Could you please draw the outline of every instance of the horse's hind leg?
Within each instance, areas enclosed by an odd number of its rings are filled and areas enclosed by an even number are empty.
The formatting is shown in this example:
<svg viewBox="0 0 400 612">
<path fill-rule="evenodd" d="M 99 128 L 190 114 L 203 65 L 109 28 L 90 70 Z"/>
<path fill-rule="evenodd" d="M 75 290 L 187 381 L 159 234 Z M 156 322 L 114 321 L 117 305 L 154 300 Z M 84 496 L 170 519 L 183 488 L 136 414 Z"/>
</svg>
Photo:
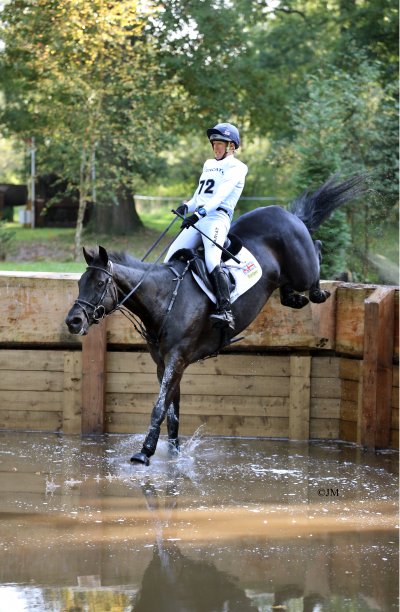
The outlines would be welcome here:
<svg viewBox="0 0 400 612">
<path fill-rule="evenodd" d="M 301 294 L 295 292 L 293 288 L 288 284 L 286 284 L 280 287 L 280 300 L 282 305 L 290 307 L 296 309 L 300 309 L 307 305 L 309 301 L 307 297 Z"/>
<path fill-rule="evenodd" d="M 329 291 L 320 289 L 319 278 L 310 288 L 309 293 L 309 298 L 311 302 L 316 303 L 322 303 L 326 301 L 329 297 L 331 295 Z M 314 243 L 315 250 L 320 263 L 322 259 L 322 242 L 319 240 L 315 240 Z"/>
</svg>

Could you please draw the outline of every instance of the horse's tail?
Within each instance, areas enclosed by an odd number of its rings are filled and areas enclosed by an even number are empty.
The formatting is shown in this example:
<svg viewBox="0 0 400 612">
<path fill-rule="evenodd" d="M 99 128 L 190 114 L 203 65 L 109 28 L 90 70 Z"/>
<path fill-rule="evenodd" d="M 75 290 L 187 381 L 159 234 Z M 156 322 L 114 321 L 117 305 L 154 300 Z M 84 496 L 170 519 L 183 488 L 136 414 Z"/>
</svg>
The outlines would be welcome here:
<svg viewBox="0 0 400 612">
<path fill-rule="evenodd" d="M 307 190 L 296 199 L 289 207 L 289 211 L 301 219 L 311 234 L 333 213 L 335 209 L 352 199 L 361 196 L 366 190 L 365 179 L 365 175 L 356 175 L 341 183 L 337 183 L 337 176 L 331 177 L 320 187 L 314 192 Z"/>
</svg>

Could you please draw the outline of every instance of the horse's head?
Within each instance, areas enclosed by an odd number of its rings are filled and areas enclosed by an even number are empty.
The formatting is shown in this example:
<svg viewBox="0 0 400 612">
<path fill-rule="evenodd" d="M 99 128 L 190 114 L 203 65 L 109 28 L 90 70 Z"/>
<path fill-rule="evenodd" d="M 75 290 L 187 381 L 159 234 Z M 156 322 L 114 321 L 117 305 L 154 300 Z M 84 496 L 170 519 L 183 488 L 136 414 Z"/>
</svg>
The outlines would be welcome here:
<svg viewBox="0 0 400 612">
<path fill-rule="evenodd" d="M 117 302 L 117 291 L 113 281 L 113 273 L 112 262 L 109 260 L 107 252 L 102 246 L 99 246 L 98 254 L 83 248 L 84 257 L 88 265 L 86 270 L 78 282 L 79 288 L 79 295 L 69 312 L 65 320 L 71 334 L 75 334 L 84 335 L 88 333 L 89 328 L 92 324 L 97 323 L 109 313 L 113 310 Z"/>
</svg>

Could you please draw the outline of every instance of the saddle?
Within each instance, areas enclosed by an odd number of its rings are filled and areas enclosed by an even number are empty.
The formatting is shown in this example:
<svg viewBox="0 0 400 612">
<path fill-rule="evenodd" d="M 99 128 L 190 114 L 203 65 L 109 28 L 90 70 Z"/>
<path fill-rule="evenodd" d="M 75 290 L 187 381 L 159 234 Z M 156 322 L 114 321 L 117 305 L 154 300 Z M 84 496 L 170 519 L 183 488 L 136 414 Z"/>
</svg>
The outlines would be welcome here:
<svg viewBox="0 0 400 612">
<path fill-rule="evenodd" d="M 205 263 L 204 249 L 203 245 L 201 245 L 195 249 L 183 248 L 174 253 L 170 261 L 176 260 L 180 261 L 189 262 L 189 270 L 193 271 L 202 281 L 207 289 L 212 293 L 214 292 Z M 243 245 L 240 238 L 233 234 L 228 234 L 227 238 L 223 246 L 232 255 L 236 256 L 240 251 Z M 224 263 L 230 259 L 229 255 L 223 252 L 221 259 L 221 266 L 225 271 L 227 275 L 231 293 L 235 286 L 235 279 Z"/>
</svg>

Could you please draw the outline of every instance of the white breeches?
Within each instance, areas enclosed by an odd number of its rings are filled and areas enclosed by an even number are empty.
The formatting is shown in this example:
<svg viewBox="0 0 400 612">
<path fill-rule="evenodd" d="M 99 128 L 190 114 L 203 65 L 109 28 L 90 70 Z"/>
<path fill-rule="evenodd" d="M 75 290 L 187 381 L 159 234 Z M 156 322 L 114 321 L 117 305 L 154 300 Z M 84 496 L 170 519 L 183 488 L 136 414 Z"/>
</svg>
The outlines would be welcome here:
<svg viewBox="0 0 400 612">
<path fill-rule="evenodd" d="M 180 233 L 170 247 L 164 261 L 167 263 L 174 253 L 183 248 L 193 249 L 199 246 L 203 240 L 205 254 L 205 261 L 207 269 L 209 273 L 220 263 L 222 251 L 209 240 L 201 235 L 195 227 L 189 227 Z M 223 246 L 230 228 L 230 220 L 227 214 L 222 211 L 214 211 L 197 222 L 196 226 L 219 245 Z"/>
</svg>

